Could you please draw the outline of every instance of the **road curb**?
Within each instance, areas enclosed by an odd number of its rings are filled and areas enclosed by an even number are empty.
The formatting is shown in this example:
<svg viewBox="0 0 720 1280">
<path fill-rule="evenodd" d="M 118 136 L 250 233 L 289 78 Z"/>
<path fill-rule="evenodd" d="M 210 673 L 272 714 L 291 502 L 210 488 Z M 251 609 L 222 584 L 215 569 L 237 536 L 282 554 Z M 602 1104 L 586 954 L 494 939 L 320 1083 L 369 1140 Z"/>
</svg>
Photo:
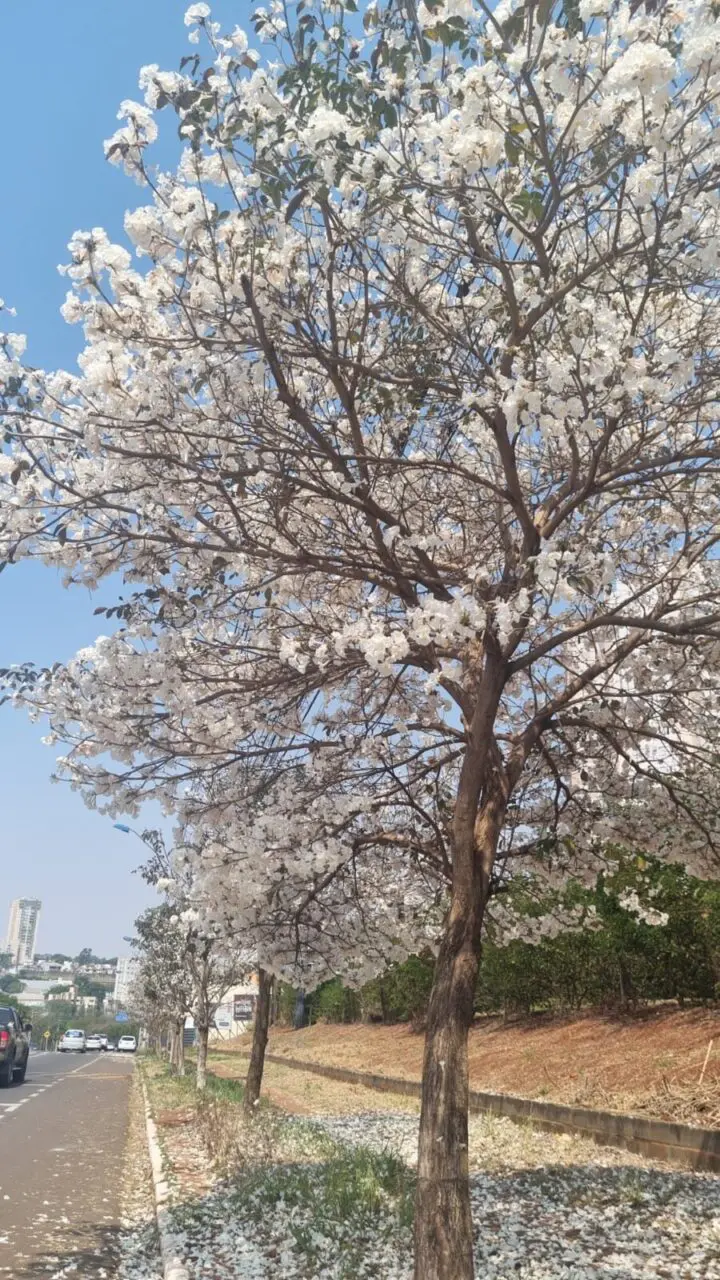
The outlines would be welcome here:
<svg viewBox="0 0 720 1280">
<path fill-rule="evenodd" d="M 146 1121 L 146 1131 L 154 1188 L 162 1267 L 164 1280 L 191 1280 L 190 1274 L 177 1252 L 175 1235 L 171 1228 L 169 1207 L 170 1193 L 163 1166 L 163 1159 L 155 1122 L 153 1118 L 145 1082 L 141 1074 L 141 1083 Z"/>
</svg>

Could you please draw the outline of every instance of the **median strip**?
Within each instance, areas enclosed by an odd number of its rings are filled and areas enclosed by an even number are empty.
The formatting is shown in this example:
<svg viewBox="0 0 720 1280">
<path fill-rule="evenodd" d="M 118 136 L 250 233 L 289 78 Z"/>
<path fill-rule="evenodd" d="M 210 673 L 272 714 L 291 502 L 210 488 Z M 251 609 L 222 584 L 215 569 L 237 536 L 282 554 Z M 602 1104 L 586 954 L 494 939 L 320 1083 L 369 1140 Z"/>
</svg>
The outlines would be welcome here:
<svg viewBox="0 0 720 1280">
<path fill-rule="evenodd" d="M 220 1280 L 249 1280 L 249 1276 L 304 1280 L 321 1275 L 343 1280 L 408 1280 L 412 1241 L 418 1121 L 416 1102 L 394 1098 L 394 1108 L 354 1082 L 310 1090 L 296 1070 L 297 1088 L 281 1083 L 288 1104 L 301 1104 L 304 1115 L 290 1114 L 264 1102 L 250 1118 L 242 1110 L 242 1083 L 209 1072 L 206 1092 L 196 1095 L 192 1079 L 174 1077 L 158 1059 L 148 1059 L 141 1067 L 163 1148 L 158 1166 L 165 1182 L 174 1253 L 191 1276 Z M 648 1275 L 684 1277 L 691 1259 L 693 1276 L 715 1275 L 717 1179 L 706 1173 L 687 1173 L 638 1155 L 561 1133 L 542 1133 L 534 1126 L 487 1113 L 470 1117 L 468 1156 L 472 1209 L 493 1227 L 475 1240 L 475 1266 L 483 1280 L 506 1280 L 511 1275 L 532 1273 L 534 1280 L 568 1280 L 612 1271 L 628 1280 L 645 1280 Z M 273 1077 L 283 1073 L 272 1063 L 268 1072 L 269 1094 L 276 1095 Z"/>
<path fill-rule="evenodd" d="M 612 1146 L 690 1169 L 720 1172 L 720 1131 L 644 1117 L 569 1106 L 511 1095 L 470 1090 L 469 1109 L 471 1113 L 493 1115 L 524 1123 L 555 1133 L 578 1134 L 592 1139 L 598 1144 Z M 392 1077 L 266 1053 L 266 1062 L 291 1069 L 374 1090 L 419 1099 L 423 1089 L 418 1080 Z"/>
</svg>

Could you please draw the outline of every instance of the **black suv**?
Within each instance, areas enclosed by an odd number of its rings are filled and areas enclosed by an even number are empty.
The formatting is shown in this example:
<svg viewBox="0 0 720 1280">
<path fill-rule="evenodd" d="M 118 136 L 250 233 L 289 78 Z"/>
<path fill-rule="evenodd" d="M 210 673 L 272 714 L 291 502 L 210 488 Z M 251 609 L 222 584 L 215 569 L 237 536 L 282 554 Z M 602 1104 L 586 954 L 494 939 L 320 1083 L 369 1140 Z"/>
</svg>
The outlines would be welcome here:
<svg viewBox="0 0 720 1280">
<path fill-rule="evenodd" d="M 32 1024 L 23 1022 L 16 1010 L 11 1007 L 0 1006 L 0 1086 L 4 1087 L 9 1086 L 13 1078 L 20 1082 L 24 1081 L 29 1055 L 29 1033 L 32 1029 Z"/>
</svg>

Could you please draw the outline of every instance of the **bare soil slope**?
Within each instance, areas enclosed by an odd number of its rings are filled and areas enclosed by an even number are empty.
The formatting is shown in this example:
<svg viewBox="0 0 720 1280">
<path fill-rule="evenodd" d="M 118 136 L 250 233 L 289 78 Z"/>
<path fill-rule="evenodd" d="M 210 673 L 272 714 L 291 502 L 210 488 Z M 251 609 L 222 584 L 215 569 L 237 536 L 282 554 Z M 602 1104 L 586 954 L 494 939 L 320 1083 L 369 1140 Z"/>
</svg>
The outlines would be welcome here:
<svg viewBox="0 0 720 1280">
<path fill-rule="evenodd" d="M 679 1010 L 673 1007 L 647 1010 L 632 1017 L 616 1017 L 587 1013 L 567 1019 L 542 1015 L 503 1026 L 502 1019 L 484 1018 L 477 1022 L 470 1035 L 470 1082 L 474 1088 L 622 1111 L 646 1111 L 660 1117 L 720 1127 L 720 1013 L 704 1010 Z M 422 1065 L 423 1037 L 405 1026 L 318 1024 L 300 1031 L 276 1029 L 271 1033 L 269 1051 L 290 1058 L 348 1067 L 385 1075 L 419 1078 Z M 248 1050 L 249 1037 L 227 1044 L 227 1049 Z M 714 1041 L 701 1087 L 699 1081 L 710 1039 Z"/>
</svg>

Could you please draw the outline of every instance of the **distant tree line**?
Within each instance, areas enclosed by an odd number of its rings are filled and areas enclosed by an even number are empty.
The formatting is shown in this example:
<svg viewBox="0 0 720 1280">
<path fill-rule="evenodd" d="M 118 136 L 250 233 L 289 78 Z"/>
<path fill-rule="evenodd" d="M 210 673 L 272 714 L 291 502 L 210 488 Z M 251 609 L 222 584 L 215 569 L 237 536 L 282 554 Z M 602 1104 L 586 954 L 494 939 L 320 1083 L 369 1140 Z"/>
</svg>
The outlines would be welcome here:
<svg viewBox="0 0 720 1280">
<path fill-rule="evenodd" d="M 19 994 L 24 988 L 23 984 L 17 976 L 13 975 L 3 975 L 0 979 L 0 991 L 9 994 Z"/>
<path fill-rule="evenodd" d="M 71 956 L 64 953 L 38 953 L 35 958 L 36 962 L 57 963 L 74 963 L 81 966 L 100 965 L 115 965 L 118 957 L 101 957 L 94 954 L 91 948 L 85 947 L 75 956 Z"/>
<path fill-rule="evenodd" d="M 690 877 L 680 865 L 664 865 L 654 859 L 628 855 L 619 857 L 613 874 L 599 877 L 596 887 L 583 896 L 595 909 L 599 922 L 598 929 L 563 932 L 532 945 L 517 940 L 501 947 L 488 940 L 484 944 L 475 1000 L 476 1012 L 514 1015 L 542 1011 L 577 1011 L 587 1006 L 629 1012 L 651 1001 L 671 1000 L 710 1003 L 720 1000 L 720 885 Z M 431 990 L 434 968 L 433 955 L 426 953 L 394 966 L 360 989 L 351 989 L 335 978 L 306 996 L 303 1020 L 339 1022 L 372 1021 L 423 1023 Z M 297 1020 L 297 992 L 283 985 L 279 999 L 279 1019 L 289 1025 Z M 668 917 L 664 924 L 648 924 L 642 916 L 643 905 Z M 623 904 L 635 894 L 641 911 Z"/>
</svg>

